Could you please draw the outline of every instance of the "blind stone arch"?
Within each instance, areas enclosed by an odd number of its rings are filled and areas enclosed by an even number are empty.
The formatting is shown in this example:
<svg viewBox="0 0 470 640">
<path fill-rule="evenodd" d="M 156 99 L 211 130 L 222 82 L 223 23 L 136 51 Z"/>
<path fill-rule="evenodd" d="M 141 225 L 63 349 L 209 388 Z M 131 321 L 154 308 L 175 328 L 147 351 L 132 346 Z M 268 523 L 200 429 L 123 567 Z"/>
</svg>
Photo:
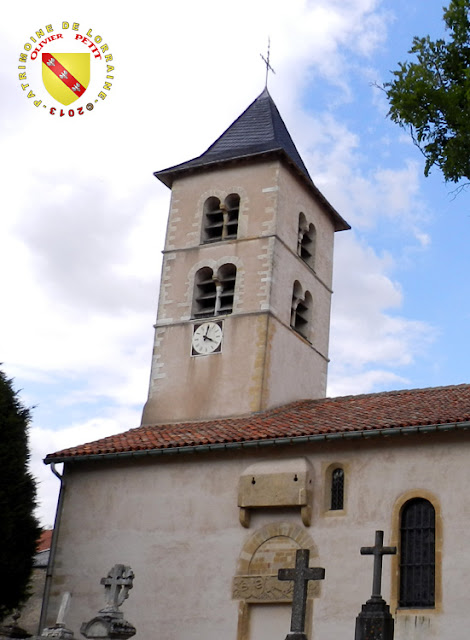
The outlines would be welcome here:
<svg viewBox="0 0 470 640">
<path fill-rule="evenodd" d="M 277 576 L 278 568 L 295 567 L 295 552 L 301 548 L 310 550 L 310 560 L 318 557 L 317 547 L 305 529 L 293 523 L 281 522 L 266 525 L 254 533 L 244 544 L 238 559 L 236 573 L 233 580 L 232 598 L 239 601 L 239 612 L 237 640 L 249 640 L 250 612 L 252 607 L 261 604 L 280 604 L 292 602 L 293 590 L 293 583 L 289 581 L 278 581 Z M 313 614 L 313 606 L 314 598 L 320 596 L 321 586 L 319 581 L 309 583 L 307 600 L 306 623 L 307 636 L 310 636 L 310 627 Z"/>
</svg>

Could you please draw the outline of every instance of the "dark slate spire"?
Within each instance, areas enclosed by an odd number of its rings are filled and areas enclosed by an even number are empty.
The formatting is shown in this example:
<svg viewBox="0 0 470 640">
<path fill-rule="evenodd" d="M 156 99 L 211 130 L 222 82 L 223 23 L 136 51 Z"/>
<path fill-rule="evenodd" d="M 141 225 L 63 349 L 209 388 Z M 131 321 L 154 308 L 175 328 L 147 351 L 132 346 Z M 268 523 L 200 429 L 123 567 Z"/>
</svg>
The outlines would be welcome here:
<svg viewBox="0 0 470 640">
<path fill-rule="evenodd" d="M 349 226 L 325 199 L 315 186 L 302 160 L 275 104 L 266 87 L 261 94 L 203 154 L 198 157 L 178 165 L 154 173 L 154 175 L 170 188 L 176 176 L 191 171 L 206 168 L 230 161 L 252 158 L 257 156 L 274 154 L 282 157 L 290 164 L 328 208 L 335 219 L 336 230 L 349 229 Z"/>
<path fill-rule="evenodd" d="M 176 166 L 154 173 L 157 177 L 170 187 L 174 174 L 182 171 L 225 161 L 250 157 L 264 153 L 276 151 L 283 151 L 309 181 L 311 179 L 305 166 L 280 115 L 278 110 L 266 87 L 261 94 L 243 113 L 201 156 Z"/>
</svg>

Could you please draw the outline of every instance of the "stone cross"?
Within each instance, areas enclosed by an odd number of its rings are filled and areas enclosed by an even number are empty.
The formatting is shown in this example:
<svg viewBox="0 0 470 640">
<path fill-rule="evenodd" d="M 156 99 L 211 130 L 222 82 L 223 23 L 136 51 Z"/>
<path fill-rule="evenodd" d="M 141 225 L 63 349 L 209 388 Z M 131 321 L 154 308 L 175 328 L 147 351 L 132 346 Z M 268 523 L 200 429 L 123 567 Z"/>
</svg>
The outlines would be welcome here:
<svg viewBox="0 0 470 640">
<path fill-rule="evenodd" d="M 117 612 L 118 609 L 129 595 L 129 591 L 133 585 L 134 573 L 130 567 L 122 564 L 117 564 L 108 572 L 107 576 L 101 579 L 100 583 L 105 586 L 105 594 L 106 606 L 100 612 Z"/>
<path fill-rule="evenodd" d="M 309 568 L 309 555 L 310 553 L 308 549 L 299 549 L 296 553 L 296 564 L 294 569 L 279 569 L 278 574 L 278 579 L 283 580 L 294 581 L 294 587 L 290 633 L 287 638 L 304 638 L 307 593 L 308 587 L 308 582 L 314 580 L 322 580 L 325 576 L 325 569 L 321 568 Z"/>
<path fill-rule="evenodd" d="M 71 596 L 71 592 L 64 592 L 61 602 L 59 610 L 56 621 L 56 625 L 65 626 L 65 620 L 66 614 L 70 604 Z"/>
<path fill-rule="evenodd" d="M 397 551 L 397 547 L 384 547 L 383 544 L 384 531 L 375 531 L 375 545 L 372 547 L 362 547 L 360 550 L 361 555 L 374 555 L 373 583 L 372 590 L 372 598 L 381 598 L 382 563 L 383 555 L 394 555 Z"/>
</svg>

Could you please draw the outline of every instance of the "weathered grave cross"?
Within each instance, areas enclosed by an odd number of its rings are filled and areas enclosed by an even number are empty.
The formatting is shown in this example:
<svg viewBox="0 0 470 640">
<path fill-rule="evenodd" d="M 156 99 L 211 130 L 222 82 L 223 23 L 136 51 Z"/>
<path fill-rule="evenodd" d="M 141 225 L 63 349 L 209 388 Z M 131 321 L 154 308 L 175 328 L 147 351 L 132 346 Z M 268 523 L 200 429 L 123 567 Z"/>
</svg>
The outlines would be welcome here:
<svg viewBox="0 0 470 640">
<path fill-rule="evenodd" d="M 120 564 L 116 564 L 108 573 L 107 577 L 101 579 L 100 583 L 105 586 L 105 598 L 107 605 L 102 611 L 112 611 L 116 612 L 128 596 L 129 592 L 133 585 L 134 573 L 130 567 Z"/>
<path fill-rule="evenodd" d="M 361 555 L 374 555 L 373 585 L 372 588 L 372 598 L 381 598 L 382 563 L 383 555 L 394 555 L 397 551 L 396 547 L 384 547 L 383 544 L 384 531 L 375 531 L 375 545 L 372 547 L 362 547 L 360 550 Z"/>
<path fill-rule="evenodd" d="M 294 587 L 292 607 L 291 628 L 290 626 L 291 633 L 287 637 L 294 638 L 300 638 L 304 637 L 308 582 L 314 580 L 322 580 L 325 576 L 325 569 L 321 568 L 308 568 L 310 550 L 306 549 L 299 549 L 296 553 L 296 564 L 294 569 L 279 569 L 278 574 L 278 579 L 283 580 L 294 581 Z"/>
</svg>

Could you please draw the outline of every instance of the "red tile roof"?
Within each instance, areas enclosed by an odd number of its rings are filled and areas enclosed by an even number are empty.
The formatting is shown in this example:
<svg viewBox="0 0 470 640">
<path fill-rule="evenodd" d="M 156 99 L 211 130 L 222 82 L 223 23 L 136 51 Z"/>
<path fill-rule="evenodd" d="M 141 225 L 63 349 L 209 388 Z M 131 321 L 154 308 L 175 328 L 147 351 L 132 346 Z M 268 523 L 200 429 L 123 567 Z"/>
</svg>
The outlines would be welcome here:
<svg viewBox="0 0 470 640">
<path fill-rule="evenodd" d="M 387 392 L 373 394 L 299 401 L 270 410 L 241 417 L 171 424 L 143 426 L 90 443 L 70 448 L 49 455 L 45 458 L 46 463 L 70 460 L 133 454 L 162 453 L 176 450 L 185 451 L 215 449 L 278 443 L 282 441 L 301 441 L 377 434 L 388 435 L 405 432 L 460 428 L 470 428 L 470 385 L 465 385 Z"/>
<path fill-rule="evenodd" d="M 48 530 L 43 530 L 38 541 L 36 551 L 41 552 L 50 549 L 51 545 L 51 542 L 53 531 L 52 529 Z"/>
</svg>

